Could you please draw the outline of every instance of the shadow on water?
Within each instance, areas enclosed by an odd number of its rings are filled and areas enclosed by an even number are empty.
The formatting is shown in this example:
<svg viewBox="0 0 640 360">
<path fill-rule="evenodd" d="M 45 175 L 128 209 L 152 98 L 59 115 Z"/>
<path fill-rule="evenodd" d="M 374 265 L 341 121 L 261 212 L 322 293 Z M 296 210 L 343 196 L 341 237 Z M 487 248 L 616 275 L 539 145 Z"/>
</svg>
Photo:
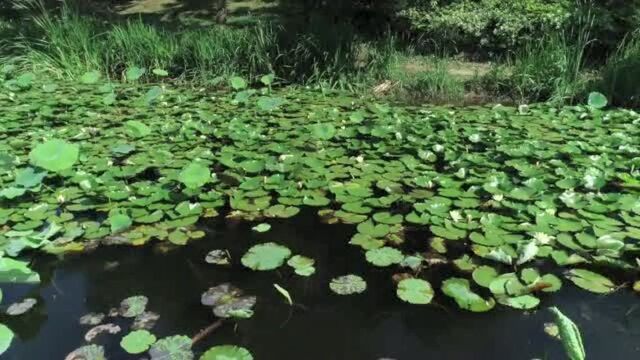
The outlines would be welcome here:
<svg viewBox="0 0 640 360">
<path fill-rule="evenodd" d="M 39 287 L 18 286 L 4 287 L 4 305 L 28 296 L 35 297 L 40 301 L 34 310 L 23 316 L 0 319 L 16 332 L 16 339 L 3 359 L 63 359 L 68 352 L 83 344 L 83 336 L 89 327 L 78 325 L 78 318 L 88 312 L 106 312 L 128 296 L 143 294 L 149 297 L 148 309 L 160 314 L 161 318 L 152 331 L 159 337 L 177 334 L 193 335 L 216 320 L 211 312 L 199 303 L 200 294 L 209 287 L 228 281 L 259 297 L 254 318 L 238 322 L 237 327 L 229 322 L 196 345 L 196 356 L 215 344 L 234 344 L 248 347 L 257 359 L 367 359 L 390 358 L 401 360 L 422 359 L 563 359 L 562 346 L 543 332 L 543 324 L 551 320 L 549 313 L 541 310 L 528 314 L 499 307 L 484 315 L 460 311 L 439 292 L 436 296 L 437 303 L 427 306 L 414 306 L 402 303 L 395 296 L 390 270 L 370 269 L 359 249 L 345 244 L 355 230 L 349 226 L 320 224 L 314 214 L 307 212 L 290 220 L 273 222 L 273 228 L 265 234 L 254 233 L 248 223 L 229 224 L 223 221 L 208 224 L 206 238 L 163 254 L 156 245 L 140 248 L 118 247 L 102 248 L 91 254 L 70 257 L 61 262 L 51 258 L 37 260 L 35 266 L 44 280 Z M 542 306 L 557 305 L 581 327 L 590 359 L 630 359 L 639 357 L 640 312 L 637 308 L 637 297 L 626 289 L 606 297 L 591 295 L 565 284 L 564 290 L 543 300 Z M 293 252 L 313 257 L 316 261 L 317 273 L 308 279 L 294 276 L 286 266 L 277 271 L 255 273 L 239 265 L 240 257 L 252 243 L 274 241 L 288 246 Z M 360 274 L 368 281 L 368 291 L 361 295 L 348 297 L 333 295 L 328 288 L 330 278 L 349 273 Z M 128 332 L 129 321 L 118 318 L 109 320 L 121 326 L 124 330 L 115 336 L 101 335 L 97 342 L 105 346 L 109 359 L 136 359 L 140 357 L 128 355 L 119 347 L 120 338 Z M 235 263 L 229 268 L 206 264 L 203 259 L 209 250 L 226 247 L 230 252 Z M 297 305 L 291 308 L 274 289 L 272 283 L 277 283 L 288 289 Z M 442 274 L 427 274 L 436 288 Z"/>
</svg>

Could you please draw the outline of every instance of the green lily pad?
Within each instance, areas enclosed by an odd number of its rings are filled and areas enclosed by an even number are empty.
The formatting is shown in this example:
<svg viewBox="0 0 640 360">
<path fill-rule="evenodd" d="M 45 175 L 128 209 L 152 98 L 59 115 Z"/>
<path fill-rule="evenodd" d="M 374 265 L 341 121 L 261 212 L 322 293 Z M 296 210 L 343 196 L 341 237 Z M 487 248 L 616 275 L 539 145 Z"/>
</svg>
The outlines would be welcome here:
<svg viewBox="0 0 640 360">
<path fill-rule="evenodd" d="M 184 167 L 180 173 L 178 178 L 187 188 L 192 189 L 197 189 L 203 186 L 211 180 L 211 173 L 208 167 L 196 162 L 193 162 L 188 165 Z"/>
<path fill-rule="evenodd" d="M 200 358 L 200 360 L 253 360 L 252 354 L 245 348 L 233 345 L 218 345 L 220 346 L 215 346 L 206 351 Z"/>
<path fill-rule="evenodd" d="M 473 270 L 472 276 L 474 281 L 479 285 L 488 288 L 493 280 L 499 275 L 498 271 L 494 268 L 489 266 L 484 265 L 478 267 Z"/>
<path fill-rule="evenodd" d="M 491 310 L 495 305 L 495 301 L 492 297 L 486 300 L 479 295 L 471 291 L 469 281 L 461 278 L 451 278 L 444 281 L 442 285 L 442 290 L 444 294 L 454 299 L 460 308 L 474 312 L 485 312 Z"/>
<path fill-rule="evenodd" d="M 404 258 L 403 254 L 398 250 L 394 248 L 388 247 L 383 247 L 379 248 L 371 249 L 366 252 L 366 260 L 370 263 L 376 266 L 380 267 L 384 267 L 389 266 L 395 264 L 399 264 Z"/>
<path fill-rule="evenodd" d="M 132 221 L 130 217 L 124 214 L 116 214 L 110 217 L 109 216 L 109 221 L 111 229 L 111 233 L 114 234 L 121 232 L 127 229 L 132 225 Z"/>
<path fill-rule="evenodd" d="M 431 286 L 427 281 L 420 279 L 410 278 L 401 280 L 398 284 L 396 293 L 399 298 L 406 302 L 413 304 L 429 304 L 433 298 L 434 294 L 433 288 Z"/>
<path fill-rule="evenodd" d="M 573 282 L 577 286 L 590 292 L 605 294 L 613 292 L 616 287 L 612 281 L 605 277 L 597 273 L 583 269 L 571 269 L 566 275 L 567 279 Z"/>
<path fill-rule="evenodd" d="M 601 93 L 597 92 L 591 92 L 588 97 L 588 105 L 596 109 L 601 109 L 607 106 L 608 102 L 606 96 Z"/>
<path fill-rule="evenodd" d="M 380 238 L 385 236 L 389 233 L 390 229 L 389 225 L 383 224 L 379 224 L 375 225 L 371 220 L 369 220 L 362 223 L 358 224 L 357 228 L 358 232 L 362 233 L 362 234 L 370 236 L 374 238 Z"/>
<path fill-rule="evenodd" d="M 315 267 L 313 266 L 316 260 L 303 256 L 299 255 L 295 255 L 290 258 L 286 263 L 293 268 L 296 274 L 307 277 L 315 273 Z"/>
<path fill-rule="evenodd" d="M 257 231 L 255 232 L 263 233 L 268 231 L 271 229 L 271 225 L 267 223 L 262 223 L 253 227 L 252 230 Z"/>
<path fill-rule="evenodd" d="M 0 324 L 0 355 L 4 353 L 9 347 L 14 337 L 14 333 L 6 325 L 2 324 Z"/>
<path fill-rule="evenodd" d="M 127 353 L 132 354 L 139 354 L 144 352 L 148 350 L 152 344 L 156 342 L 156 337 L 152 334 L 146 330 L 137 330 L 131 332 L 122 338 L 120 345 Z"/>
<path fill-rule="evenodd" d="M 129 82 L 137 81 L 139 79 L 146 73 L 146 69 L 135 66 L 133 66 L 126 69 L 125 76 L 126 80 Z"/>
<path fill-rule="evenodd" d="M 81 76 L 80 81 L 84 84 L 93 84 L 97 83 L 100 79 L 102 74 L 98 71 L 94 70 L 95 71 L 91 71 L 87 72 Z"/>
<path fill-rule="evenodd" d="M 267 243 L 259 244 L 250 248 L 246 254 L 242 257 L 241 261 L 243 265 L 253 270 L 264 271 L 273 270 L 281 266 L 285 261 L 285 260 L 291 256 L 291 252 L 287 247 L 271 242 Z"/>
<path fill-rule="evenodd" d="M 52 172 L 57 172 L 69 169 L 77 162 L 79 154 L 79 149 L 78 145 L 72 144 L 60 139 L 52 139 L 38 145 L 29 153 L 29 157 L 31 164 Z"/>
</svg>

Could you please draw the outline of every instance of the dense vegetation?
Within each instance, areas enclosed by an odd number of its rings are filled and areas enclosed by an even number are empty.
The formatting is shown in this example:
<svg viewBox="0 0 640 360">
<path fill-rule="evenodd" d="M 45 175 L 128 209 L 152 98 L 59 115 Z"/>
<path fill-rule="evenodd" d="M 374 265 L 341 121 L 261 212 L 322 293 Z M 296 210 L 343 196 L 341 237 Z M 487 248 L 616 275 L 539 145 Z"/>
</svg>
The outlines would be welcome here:
<svg viewBox="0 0 640 360">
<path fill-rule="evenodd" d="M 362 261 L 388 274 L 399 302 L 426 306 L 434 300 L 472 312 L 487 312 L 499 306 L 525 310 L 537 309 L 554 292 L 571 285 L 596 294 L 609 294 L 631 282 L 640 291 L 637 273 L 640 244 L 640 115 L 632 110 L 607 106 L 640 106 L 640 39 L 637 2 L 599 1 L 574 4 L 567 1 L 387 1 L 291 2 L 282 0 L 241 18 L 226 14 L 225 2 L 216 2 L 206 16 L 216 20 L 181 19 L 180 14 L 130 18 L 107 9 L 103 15 L 87 16 L 85 6 L 44 2 L 19 2 L 2 23 L 3 40 L 0 82 L 0 283 L 31 284 L 41 281 L 27 259 L 34 254 L 84 253 L 101 246 L 141 246 L 153 242 L 176 248 L 206 236 L 203 225 L 213 218 L 250 222 L 255 233 L 268 233 L 274 220 L 292 218 L 310 208 L 326 223 L 350 225 L 351 241 Z M 317 264 L 309 254 L 274 241 L 259 241 L 237 253 L 214 248 L 203 262 L 263 272 L 288 267 L 287 277 L 274 287 L 290 306 L 295 304 L 285 285 L 293 278 L 314 276 Z M 193 359 L 191 346 L 200 340 L 179 335 L 157 339 L 148 326 L 147 296 L 127 297 L 111 316 L 136 319 L 120 345 L 129 354 L 149 353 L 152 359 Z M 220 320 L 211 327 L 252 317 L 258 299 L 225 282 L 204 291 L 200 300 Z M 583 360 L 585 353 L 577 326 L 556 309 L 552 309 L 569 358 Z M 364 274 L 344 274 L 323 285 L 337 295 L 355 295 L 368 291 Z M 452 55 L 462 52 L 460 61 L 492 59 L 486 73 L 456 76 Z M 228 345 L 211 348 L 200 359 L 253 359 L 249 349 Z M 463 103 L 470 93 L 484 95 L 482 102 L 513 101 L 519 106 L 487 105 L 464 107 L 401 103 L 403 99 L 452 104 Z M 97 326 L 84 337 L 88 343 L 100 332 L 117 331 L 90 314 L 80 322 Z M 91 343 L 71 354 L 91 359 L 104 359 L 104 347 Z M 6 312 L 21 315 L 37 304 L 29 298 L 10 306 Z M 7 350 L 15 334 L 0 323 L 0 354 Z M 447 275 L 441 279 L 430 276 L 437 271 Z"/>
</svg>

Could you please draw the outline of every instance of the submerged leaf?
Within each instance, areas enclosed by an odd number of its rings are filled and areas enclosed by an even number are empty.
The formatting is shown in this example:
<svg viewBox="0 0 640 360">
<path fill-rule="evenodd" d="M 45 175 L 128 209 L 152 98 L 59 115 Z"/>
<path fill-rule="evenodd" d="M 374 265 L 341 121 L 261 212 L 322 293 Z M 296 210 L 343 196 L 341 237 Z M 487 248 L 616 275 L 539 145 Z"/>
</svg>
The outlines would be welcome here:
<svg viewBox="0 0 640 360">
<path fill-rule="evenodd" d="M 331 290 L 335 293 L 341 295 L 349 295 L 362 293 L 367 289 L 367 285 L 364 279 L 357 275 L 349 274 L 335 278 L 331 281 L 329 285 Z"/>
</svg>

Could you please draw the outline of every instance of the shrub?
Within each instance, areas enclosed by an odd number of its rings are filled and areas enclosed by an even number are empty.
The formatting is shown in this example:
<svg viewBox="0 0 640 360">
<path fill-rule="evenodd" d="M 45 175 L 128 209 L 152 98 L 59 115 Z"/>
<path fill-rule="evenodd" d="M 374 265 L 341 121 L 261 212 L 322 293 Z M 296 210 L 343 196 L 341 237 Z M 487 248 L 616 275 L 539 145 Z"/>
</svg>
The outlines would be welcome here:
<svg viewBox="0 0 640 360">
<path fill-rule="evenodd" d="M 600 84 L 597 86 L 601 92 L 605 93 L 611 102 L 616 105 L 632 107 L 640 107 L 640 29 L 624 40 L 618 49 L 609 59 L 602 71 L 602 78 Z"/>
</svg>

